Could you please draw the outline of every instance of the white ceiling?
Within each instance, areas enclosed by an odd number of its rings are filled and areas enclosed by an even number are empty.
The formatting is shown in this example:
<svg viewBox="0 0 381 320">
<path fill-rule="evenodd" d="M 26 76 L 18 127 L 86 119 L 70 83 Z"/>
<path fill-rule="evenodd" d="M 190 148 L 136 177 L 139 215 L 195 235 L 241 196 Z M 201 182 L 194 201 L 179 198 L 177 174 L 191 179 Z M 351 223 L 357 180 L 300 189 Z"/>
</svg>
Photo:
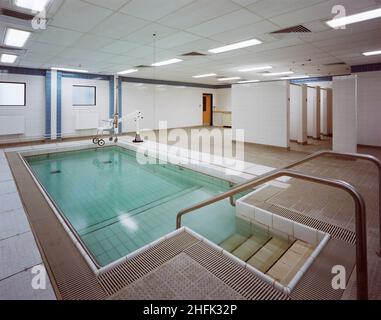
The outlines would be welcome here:
<svg viewBox="0 0 381 320">
<path fill-rule="evenodd" d="M 292 70 L 297 75 L 306 75 L 314 76 L 347 73 L 351 65 L 381 62 L 380 56 L 366 57 L 360 54 L 365 51 L 381 49 L 381 19 L 351 25 L 345 30 L 332 30 L 323 21 L 333 18 L 332 9 L 334 5 L 343 4 L 348 14 L 352 14 L 381 7 L 381 0 L 106 0 L 52 0 L 47 14 L 49 19 L 47 29 L 34 31 L 26 46 L 26 52 L 17 61 L 16 65 L 24 67 L 43 68 L 58 66 L 73 68 L 81 67 L 95 73 L 111 74 L 140 65 L 149 65 L 154 62 L 178 57 L 185 53 L 194 51 L 206 54 L 208 49 L 252 38 L 256 38 L 264 42 L 261 45 L 225 53 L 200 57 L 184 57 L 184 62 L 163 67 L 142 69 L 131 75 L 135 77 L 215 84 L 222 84 L 213 78 L 193 79 L 193 75 L 208 73 L 217 73 L 220 77 L 240 76 L 246 79 L 265 79 L 259 73 L 239 73 L 240 68 L 261 65 L 272 65 L 274 72 Z M 279 37 L 269 34 L 273 31 L 303 23 L 312 33 Z M 15 8 L 12 0 L 0 0 L 1 7 Z M 335 62 L 345 62 L 347 66 L 323 66 Z M 8 24 L 0 20 L 0 36 Z M 153 33 L 158 34 L 154 40 Z"/>
</svg>

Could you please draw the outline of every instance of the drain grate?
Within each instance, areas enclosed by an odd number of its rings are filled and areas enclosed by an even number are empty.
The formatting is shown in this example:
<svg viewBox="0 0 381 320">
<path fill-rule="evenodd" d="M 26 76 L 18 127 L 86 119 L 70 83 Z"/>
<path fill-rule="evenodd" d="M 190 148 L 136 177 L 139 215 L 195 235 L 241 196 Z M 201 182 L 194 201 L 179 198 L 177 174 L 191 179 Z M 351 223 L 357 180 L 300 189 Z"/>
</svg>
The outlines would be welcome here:
<svg viewBox="0 0 381 320">
<path fill-rule="evenodd" d="M 356 234 L 351 231 L 338 226 L 333 225 L 304 215 L 298 212 L 275 205 L 272 205 L 266 209 L 271 212 L 277 214 L 286 218 L 308 226 L 315 229 L 325 232 L 331 235 L 333 238 L 341 240 L 353 245 L 356 243 Z"/>
<path fill-rule="evenodd" d="M 146 275 L 166 262 L 170 260 L 185 250 L 185 249 L 199 241 L 188 233 L 182 231 L 182 233 L 154 246 L 148 250 L 110 270 L 107 272 L 98 276 L 98 281 L 106 292 L 110 295 L 112 295 L 138 279 Z"/>
</svg>

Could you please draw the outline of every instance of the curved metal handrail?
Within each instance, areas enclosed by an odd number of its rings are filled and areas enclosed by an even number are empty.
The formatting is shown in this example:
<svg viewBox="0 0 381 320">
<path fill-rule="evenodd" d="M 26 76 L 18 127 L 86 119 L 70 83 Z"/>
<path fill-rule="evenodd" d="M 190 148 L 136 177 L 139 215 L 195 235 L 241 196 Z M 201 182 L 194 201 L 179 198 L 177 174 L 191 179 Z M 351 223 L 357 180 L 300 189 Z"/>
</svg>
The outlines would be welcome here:
<svg viewBox="0 0 381 320">
<path fill-rule="evenodd" d="M 377 158 L 373 156 L 369 155 L 354 153 L 340 153 L 332 151 L 327 150 L 323 150 L 315 153 L 304 158 L 296 161 L 280 169 L 290 169 L 307 162 L 322 156 L 327 155 L 346 157 L 352 159 L 358 159 L 371 162 L 377 166 L 378 170 L 379 185 L 378 189 L 379 193 L 378 195 L 379 205 L 378 204 L 379 210 L 379 250 L 378 255 L 381 256 L 381 161 Z M 230 199 L 230 203 L 234 206 L 236 204 L 232 196 Z M 255 181 L 262 176 L 248 181 Z M 276 172 L 277 170 L 271 171 Z M 241 184 L 242 185 L 248 182 Z M 240 185 L 237 186 L 238 188 Z"/>
<path fill-rule="evenodd" d="M 288 176 L 294 178 L 316 183 L 322 184 L 341 189 L 349 193 L 355 202 L 356 228 L 356 263 L 357 285 L 357 298 L 360 300 L 368 300 L 368 281 L 367 258 L 367 243 L 366 220 L 366 206 L 363 198 L 356 189 L 348 183 L 338 180 L 324 178 L 320 178 L 305 174 L 290 170 L 279 169 L 259 177 L 253 181 L 249 181 L 238 186 L 224 193 L 218 195 L 210 199 L 188 208 L 181 210 L 178 214 L 176 220 L 176 225 L 177 229 L 181 228 L 182 217 L 186 214 L 233 196 L 238 193 L 242 192 L 283 176 Z"/>
</svg>

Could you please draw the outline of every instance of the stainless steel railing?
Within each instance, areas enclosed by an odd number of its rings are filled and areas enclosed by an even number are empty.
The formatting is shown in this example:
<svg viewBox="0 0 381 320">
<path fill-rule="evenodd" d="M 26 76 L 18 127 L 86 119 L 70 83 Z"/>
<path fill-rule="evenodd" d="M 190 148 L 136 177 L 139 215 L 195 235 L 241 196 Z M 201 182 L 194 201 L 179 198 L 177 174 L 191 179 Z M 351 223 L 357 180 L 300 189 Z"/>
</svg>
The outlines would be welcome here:
<svg viewBox="0 0 381 320">
<path fill-rule="evenodd" d="M 251 181 L 242 184 L 224 193 L 218 195 L 210 199 L 188 208 L 181 210 L 178 214 L 176 220 L 176 227 L 181 229 L 182 217 L 189 213 L 217 202 L 232 197 L 237 194 L 283 176 L 288 176 L 294 178 L 325 185 L 341 189 L 350 194 L 354 201 L 355 205 L 356 237 L 356 248 L 357 298 L 360 300 L 364 300 L 368 299 L 368 281 L 367 258 L 367 243 L 366 220 L 366 206 L 363 198 L 355 188 L 348 183 L 338 180 L 316 177 L 294 171 L 283 169 L 279 169 L 261 176 Z"/>
<path fill-rule="evenodd" d="M 378 255 L 381 256 L 381 161 L 374 156 L 354 153 L 339 153 L 331 151 L 323 150 L 325 151 L 320 151 L 315 153 L 300 160 L 294 162 L 280 169 L 290 169 L 312 160 L 326 155 L 338 156 L 342 157 L 346 157 L 350 159 L 358 159 L 371 162 L 377 166 L 378 170 L 378 177 L 379 181 L 378 188 L 378 198 L 379 204 L 378 202 L 379 212 L 379 250 Z M 230 202 L 234 207 L 235 203 L 233 196 L 230 198 Z M 257 178 L 248 181 L 255 181 Z M 276 172 L 277 170 L 271 171 Z"/>
</svg>

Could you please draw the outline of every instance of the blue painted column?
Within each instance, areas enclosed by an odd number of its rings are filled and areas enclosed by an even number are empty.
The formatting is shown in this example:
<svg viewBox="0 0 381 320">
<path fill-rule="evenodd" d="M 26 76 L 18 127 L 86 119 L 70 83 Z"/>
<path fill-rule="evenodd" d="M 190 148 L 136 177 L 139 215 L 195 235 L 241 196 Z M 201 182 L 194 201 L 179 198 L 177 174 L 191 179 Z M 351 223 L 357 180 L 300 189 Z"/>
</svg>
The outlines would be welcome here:
<svg viewBox="0 0 381 320">
<path fill-rule="evenodd" d="M 115 113 L 115 83 L 114 76 L 110 76 L 109 83 L 109 118 L 112 119 Z"/>
<path fill-rule="evenodd" d="M 118 81 L 118 109 L 119 117 L 122 118 L 123 116 L 123 109 L 122 92 L 122 80 L 119 76 Z M 123 132 L 123 127 L 122 123 L 120 123 L 119 128 L 119 133 L 122 134 Z"/>
<path fill-rule="evenodd" d="M 45 139 L 47 140 L 51 139 L 51 75 L 51 71 L 47 71 L 46 73 L 45 82 Z"/>
<path fill-rule="evenodd" d="M 54 140 L 61 139 L 62 135 L 62 72 L 54 70 L 46 71 L 45 88 L 46 111 L 45 128 L 45 139 Z"/>
<path fill-rule="evenodd" d="M 56 138 L 61 140 L 62 136 L 62 72 L 57 71 L 57 100 L 56 104 L 57 108 L 56 115 Z"/>
</svg>

